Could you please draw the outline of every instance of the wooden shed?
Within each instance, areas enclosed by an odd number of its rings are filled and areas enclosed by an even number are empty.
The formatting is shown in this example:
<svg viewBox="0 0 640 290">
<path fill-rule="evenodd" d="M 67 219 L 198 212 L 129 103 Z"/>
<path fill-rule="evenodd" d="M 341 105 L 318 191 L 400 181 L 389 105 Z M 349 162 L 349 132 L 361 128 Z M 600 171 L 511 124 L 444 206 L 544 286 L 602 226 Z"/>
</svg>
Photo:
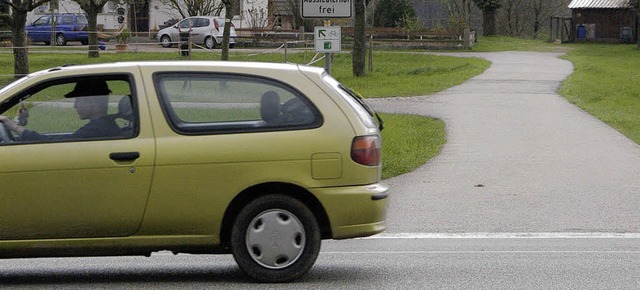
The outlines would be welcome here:
<svg viewBox="0 0 640 290">
<path fill-rule="evenodd" d="M 628 0 L 572 0 L 568 7 L 572 12 L 572 40 L 578 41 L 610 42 L 631 43 L 636 41 L 636 15 Z"/>
</svg>

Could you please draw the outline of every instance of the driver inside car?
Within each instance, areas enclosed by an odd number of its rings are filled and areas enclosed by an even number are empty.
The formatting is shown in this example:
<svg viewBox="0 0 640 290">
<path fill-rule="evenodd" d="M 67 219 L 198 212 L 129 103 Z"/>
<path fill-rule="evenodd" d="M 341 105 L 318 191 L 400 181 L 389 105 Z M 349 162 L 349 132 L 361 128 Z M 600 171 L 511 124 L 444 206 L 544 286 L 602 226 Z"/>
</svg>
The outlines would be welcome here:
<svg viewBox="0 0 640 290">
<path fill-rule="evenodd" d="M 90 120 L 90 121 L 66 138 L 73 139 L 95 138 L 106 137 L 113 137 L 121 135 L 121 130 L 112 117 L 108 115 L 108 104 L 110 91 L 106 82 L 102 80 L 84 80 L 78 82 L 73 90 L 64 96 L 68 98 L 74 98 L 74 106 L 81 120 Z M 20 136 L 20 139 L 24 141 L 32 141 L 49 140 L 53 138 L 25 128 L 6 116 L 0 115 L 0 121 L 10 130 Z"/>
</svg>

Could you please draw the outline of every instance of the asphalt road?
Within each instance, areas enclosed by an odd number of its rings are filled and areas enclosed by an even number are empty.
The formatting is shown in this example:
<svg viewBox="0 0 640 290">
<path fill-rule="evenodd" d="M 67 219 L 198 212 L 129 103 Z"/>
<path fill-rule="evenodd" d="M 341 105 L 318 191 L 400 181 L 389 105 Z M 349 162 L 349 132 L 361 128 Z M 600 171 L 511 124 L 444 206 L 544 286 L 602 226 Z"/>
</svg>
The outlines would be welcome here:
<svg viewBox="0 0 640 290">
<path fill-rule="evenodd" d="M 614 237 L 569 235 L 513 236 L 488 235 L 480 236 L 448 236 L 432 234 L 420 236 L 391 237 L 325 242 L 320 256 L 308 275 L 296 282 L 284 284 L 260 284 L 249 281 L 235 265 L 232 256 L 187 255 L 155 254 L 150 257 L 118 257 L 0 260 L 0 288 L 7 289 L 236 289 L 638 289 L 640 285 L 640 235 L 631 235 Z"/>
</svg>

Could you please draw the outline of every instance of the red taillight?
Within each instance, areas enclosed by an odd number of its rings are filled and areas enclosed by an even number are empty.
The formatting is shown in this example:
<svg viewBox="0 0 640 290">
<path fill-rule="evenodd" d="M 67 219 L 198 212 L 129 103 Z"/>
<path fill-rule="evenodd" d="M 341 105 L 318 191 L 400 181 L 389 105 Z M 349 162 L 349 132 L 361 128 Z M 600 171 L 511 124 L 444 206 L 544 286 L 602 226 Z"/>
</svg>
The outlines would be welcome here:
<svg viewBox="0 0 640 290">
<path fill-rule="evenodd" d="M 351 158 L 356 162 L 363 165 L 372 166 L 377 166 L 381 164 L 381 142 L 379 137 L 375 135 L 370 136 L 359 136 L 355 138 L 352 143 L 351 152 Z"/>
<path fill-rule="evenodd" d="M 219 24 L 217 19 L 213 19 L 215 20 L 213 21 L 215 26 L 215 29 L 219 31 Z"/>
</svg>

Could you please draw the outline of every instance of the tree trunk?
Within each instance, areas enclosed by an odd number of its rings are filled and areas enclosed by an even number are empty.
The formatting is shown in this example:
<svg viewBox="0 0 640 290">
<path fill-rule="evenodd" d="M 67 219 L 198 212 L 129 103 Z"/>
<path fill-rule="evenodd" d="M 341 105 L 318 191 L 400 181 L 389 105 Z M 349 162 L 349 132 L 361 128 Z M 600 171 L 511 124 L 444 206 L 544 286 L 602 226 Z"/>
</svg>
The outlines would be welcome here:
<svg viewBox="0 0 640 290">
<path fill-rule="evenodd" d="M 223 34 L 221 57 L 221 60 L 227 61 L 229 57 L 230 27 L 231 29 L 231 19 L 233 16 L 233 0 L 228 0 L 223 2 L 225 7 L 225 24 Z"/>
<path fill-rule="evenodd" d="M 635 26 L 636 34 L 636 38 L 637 48 L 640 49 L 640 35 L 639 31 L 640 29 L 640 10 L 637 9 L 636 12 L 636 28 Z"/>
<path fill-rule="evenodd" d="M 90 11 L 86 11 L 87 15 L 88 25 L 88 55 L 89 58 L 98 58 L 99 56 L 98 44 L 97 35 L 97 19 L 98 9 L 87 9 Z"/>
<path fill-rule="evenodd" d="M 483 36 L 491 36 L 496 34 L 495 24 L 496 12 L 497 9 L 487 9 L 483 11 Z"/>
<path fill-rule="evenodd" d="M 12 23 L 11 27 L 13 40 L 14 72 L 14 79 L 18 79 L 29 73 L 29 69 L 28 54 L 26 33 L 24 29 L 25 25 L 26 25 L 27 13 L 26 11 L 18 11 L 14 10 L 12 19 Z"/>
<path fill-rule="evenodd" d="M 365 76 L 366 45 L 365 22 L 365 0 L 354 0 L 355 12 L 355 22 L 354 39 L 352 59 L 352 65 L 353 75 L 357 77 Z"/>
<path fill-rule="evenodd" d="M 542 1 L 537 1 L 533 4 L 535 5 L 534 9 L 534 13 L 533 34 L 533 38 L 536 39 L 538 38 L 541 29 L 542 23 L 541 25 L 541 21 L 543 10 L 542 10 L 544 7 Z"/>
</svg>

